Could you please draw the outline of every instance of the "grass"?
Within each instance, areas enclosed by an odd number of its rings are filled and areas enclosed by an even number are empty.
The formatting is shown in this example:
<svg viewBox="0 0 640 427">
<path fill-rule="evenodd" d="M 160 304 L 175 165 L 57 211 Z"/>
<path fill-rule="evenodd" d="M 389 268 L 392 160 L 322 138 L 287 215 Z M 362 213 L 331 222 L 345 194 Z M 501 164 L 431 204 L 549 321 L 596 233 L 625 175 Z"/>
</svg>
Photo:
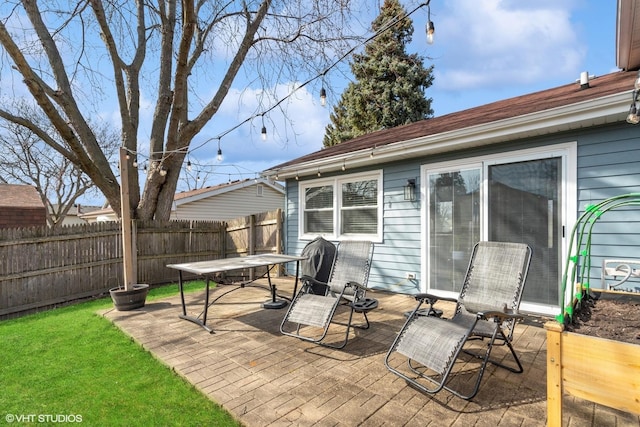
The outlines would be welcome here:
<svg viewBox="0 0 640 427">
<path fill-rule="evenodd" d="M 40 425 L 42 420 L 52 425 L 75 419 L 76 424 L 110 426 L 240 426 L 233 417 L 176 374 L 96 312 L 113 306 L 111 300 L 106 298 L 0 322 L 0 382 L 2 389 L 0 396 L 0 425 L 10 421 L 11 416 L 17 417 L 11 425 L 22 425 L 19 419 Z M 177 293 L 175 285 L 150 290 L 148 299 L 154 299 Z M 186 291 L 202 289 L 203 283 L 189 283 Z"/>
</svg>

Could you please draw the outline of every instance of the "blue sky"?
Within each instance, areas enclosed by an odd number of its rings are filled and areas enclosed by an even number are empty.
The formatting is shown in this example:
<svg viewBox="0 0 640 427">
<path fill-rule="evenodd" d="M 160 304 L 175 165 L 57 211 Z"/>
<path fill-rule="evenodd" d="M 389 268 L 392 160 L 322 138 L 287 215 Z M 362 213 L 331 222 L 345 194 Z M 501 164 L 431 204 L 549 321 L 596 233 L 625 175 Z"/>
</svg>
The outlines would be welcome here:
<svg viewBox="0 0 640 427">
<path fill-rule="evenodd" d="M 616 2 L 611 0 L 538 0 L 532 3 L 513 0 L 431 0 L 431 17 L 436 29 L 435 44 L 427 45 L 424 32 L 427 16 L 426 9 L 422 8 L 412 15 L 415 30 L 413 42 L 407 49 L 409 53 L 417 53 L 425 58 L 425 65 L 434 65 L 435 82 L 426 94 L 432 98 L 436 116 L 471 108 L 498 100 L 572 83 L 585 71 L 597 76 L 616 71 L 615 56 Z M 275 114 L 271 114 L 266 124 L 269 134 L 267 141 L 259 139 L 260 121 L 245 125 L 220 140 L 225 160 L 219 164 L 214 159 L 218 141 L 211 142 L 192 153 L 201 163 L 217 165 L 214 173 L 209 175 L 207 184 L 211 185 L 233 179 L 252 177 L 260 171 L 283 162 L 320 149 L 324 132 L 332 107 L 347 81 L 339 76 L 328 74 L 327 79 L 336 94 L 325 107 L 320 106 L 318 95 L 311 85 L 298 91 L 287 102 L 287 113 L 292 126 L 286 126 L 282 118 Z M 235 93 L 229 96 L 220 115 L 213 120 L 209 133 L 213 135 L 250 116 L 254 106 L 238 104 L 238 98 L 245 88 L 236 86 Z M 361 22 L 369 24 L 379 12 L 379 8 L 371 8 L 371 17 L 361 16 Z M 411 10 L 418 2 L 404 0 L 405 9 Z M 290 84 L 282 83 L 280 91 L 284 96 L 290 89 Z M 199 140 L 205 142 L 206 133 Z"/>
<path fill-rule="evenodd" d="M 539 0 L 532 2 L 513 0 L 431 0 L 431 17 L 436 29 L 435 44 L 427 45 L 425 31 L 427 8 L 421 8 L 411 16 L 415 29 L 413 41 L 406 51 L 424 56 L 426 66 L 434 65 L 435 82 L 426 94 L 433 99 L 432 105 L 436 116 L 467 109 L 495 101 L 575 82 L 584 70 L 597 77 L 617 70 L 615 60 L 616 2 L 612 0 Z M 333 94 L 325 108 L 320 105 L 318 83 L 297 90 L 284 104 L 287 120 L 275 110 L 264 119 L 269 135 L 265 142 L 260 137 L 261 120 L 254 120 L 227 134 L 219 141 L 224 157 L 222 163 L 215 160 L 219 140 L 212 138 L 225 132 L 255 114 L 256 104 L 246 100 L 259 99 L 261 88 L 247 88 L 241 80 L 236 82 L 221 109 L 204 132 L 193 141 L 190 157 L 193 163 L 203 165 L 201 177 L 207 186 L 242 178 L 253 178 L 261 171 L 281 163 L 321 149 L 325 126 L 329 123 L 329 114 L 348 81 L 344 76 L 330 72 L 326 77 L 325 86 L 330 86 Z M 367 3 L 370 16 L 361 15 L 359 21 L 367 27 L 378 13 L 383 0 L 360 0 Z M 277 89 L 283 97 L 290 93 L 294 82 L 281 82 Z M 416 0 L 400 0 L 408 11 L 422 2 Z M 178 190 L 187 189 L 183 183 Z"/>
</svg>

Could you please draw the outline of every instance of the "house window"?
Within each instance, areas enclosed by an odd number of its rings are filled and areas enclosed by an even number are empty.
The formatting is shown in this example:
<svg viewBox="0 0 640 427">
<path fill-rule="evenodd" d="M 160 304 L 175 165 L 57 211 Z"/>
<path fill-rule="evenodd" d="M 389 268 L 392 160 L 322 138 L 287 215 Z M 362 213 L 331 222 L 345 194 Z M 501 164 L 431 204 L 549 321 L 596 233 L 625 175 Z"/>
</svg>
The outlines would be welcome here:
<svg viewBox="0 0 640 427">
<path fill-rule="evenodd" d="M 381 233 L 382 204 L 381 200 L 382 172 L 343 176 L 300 183 L 300 229 L 302 238 L 313 238 L 319 235 L 336 239 L 354 237 L 362 237 L 379 240 Z"/>
</svg>

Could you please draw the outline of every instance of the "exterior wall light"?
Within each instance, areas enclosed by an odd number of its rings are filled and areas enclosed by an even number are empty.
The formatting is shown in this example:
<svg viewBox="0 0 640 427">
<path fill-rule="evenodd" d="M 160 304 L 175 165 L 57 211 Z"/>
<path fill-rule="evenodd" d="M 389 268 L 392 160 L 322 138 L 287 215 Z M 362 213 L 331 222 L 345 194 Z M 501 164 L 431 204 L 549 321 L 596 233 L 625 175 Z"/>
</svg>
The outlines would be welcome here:
<svg viewBox="0 0 640 427">
<path fill-rule="evenodd" d="M 404 187 L 404 200 L 409 201 L 415 201 L 416 197 L 416 184 L 415 179 L 409 179 L 408 178 L 407 183 Z"/>
</svg>

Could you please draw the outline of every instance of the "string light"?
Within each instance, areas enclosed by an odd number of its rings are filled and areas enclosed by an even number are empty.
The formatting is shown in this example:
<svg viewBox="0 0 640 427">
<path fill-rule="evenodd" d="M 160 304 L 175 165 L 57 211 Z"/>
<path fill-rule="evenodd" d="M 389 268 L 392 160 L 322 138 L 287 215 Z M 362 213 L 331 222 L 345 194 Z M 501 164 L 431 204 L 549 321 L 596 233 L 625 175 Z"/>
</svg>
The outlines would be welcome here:
<svg viewBox="0 0 640 427">
<path fill-rule="evenodd" d="M 391 28 L 394 25 L 410 16 L 420 8 L 426 6 L 427 8 L 428 21 L 426 29 L 427 35 L 427 43 L 432 44 L 434 40 L 435 27 L 430 16 L 430 0 L 425 1 L 409 12 L 393 18 L 376 32 L 347 51 L 319 74 L 297 86 L 289 93 L 280 99 L 269 108 L 238 123 L 234 126 L 215 137 L 218 141 L 218 147 L 217 158 L 218 162 L 222 162 L 222 152 L 220 146 L 220 139 L 260 115 L 262 120 L 261 136 L 262 140 L 267 140 L 267 130 L 264 121 L 264 115 L 269 112 L 275 109 L 301 89 L 317 79 L 322 77 L 322 84 L 320 92 L 320 98 L 322 106 L 326 106 L 326 90 L 324 86 L 324 78 L 327 72 L 335 67 L 360 47 L 368 43 Z M 157 168 L 158 163 L 160 166 L 159 173 L 164 177 L 167 173 L 167 169 L 162 166 L 162 161 L 174 153 L 187 154 L 192 153 L 201 148 L 214 138 L 212 138 L 189 150 L 189 145 L 176 150 L 151 153 L 146 157 L 149 159 L 154 155 L 162 155 L 158 162 L 154 161 L 153 168 Z M 192 167 L 192 161 L 188 160 L 186 166 L 187 171 L 191 171 Z M 136 155 L 141 154 L 128 149 L 126 158 L 130 159 L 129 152 Z M 146 161 L 143 167 L 145 174 L 149 170 Z M 133 161 L 132 166 L 138 167 L 137 157 Z M 373 148 L 369 156 L 374 157 Z M 343 163 L 343 170 L 347 169 L 345 163 Z M 321 176 L 320 169 L 317 176 Z M 640 76 L 637 84 L 640 85 Z M 200 177 L 198 174 L 197 178 L 199 181 Z"/>
<path fill-rule="evenodd" d="M 431 20 L 430 15 L 430 9 L 429 2 L 427 2 L 428 17 L 428 21 L 426 29 L 427 37 L 427 43 L 431 45 L 432 44 L 434 43 L 434 38 L 435 28 L 434 24 Z"/>
<path fill-rule="evenodd" d="M 217 156 L 217 160 L 218 162 L 222 162 L 223 161 L 223 157 L 221 148 L 220 143 L 220 139 L 218 139 L 218 145 Z"/>
<path fill-rule="evenodd" d="M 263 141 L 266 141 L 267 137 L 267 131 L 264 122 L 264 112 L 262 115 L 262 122 L 261 137 Z"/>
</svg>

